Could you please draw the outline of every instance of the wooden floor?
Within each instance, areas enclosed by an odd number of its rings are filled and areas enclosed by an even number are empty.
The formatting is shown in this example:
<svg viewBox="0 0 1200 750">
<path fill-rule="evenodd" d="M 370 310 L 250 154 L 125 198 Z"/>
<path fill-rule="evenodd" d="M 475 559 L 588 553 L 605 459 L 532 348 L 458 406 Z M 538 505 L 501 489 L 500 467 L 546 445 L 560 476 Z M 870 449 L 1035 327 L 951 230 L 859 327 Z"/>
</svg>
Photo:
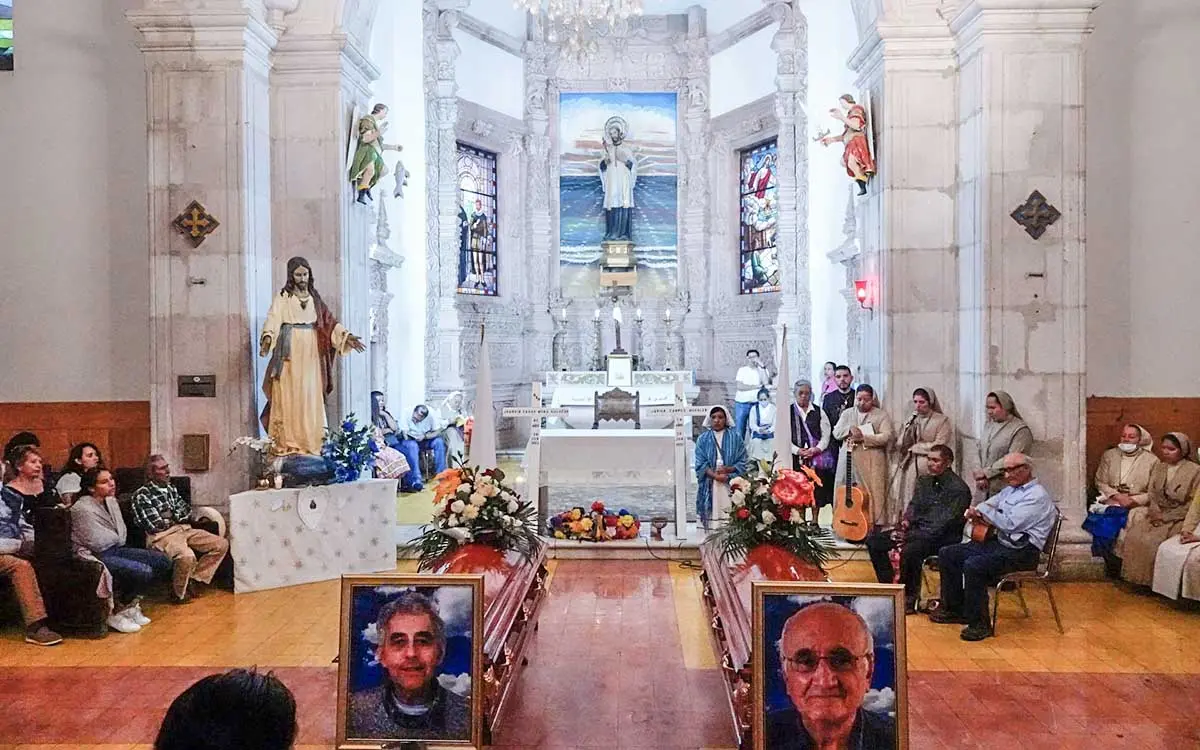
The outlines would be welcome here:
<svg viewBox="0 0 1200 750">
<path fill-rule="evenodd" d="M 1067 583 L 1054 586 L 1067 633 L 1059 635 L 1044 599 L 1035 590 L 1026 595 L 1033 615 L 1026 620 L 1013 597 L 1001 603 L 1000 636 L 977 644 L 961 642 L 957 627 L 932 625 L 923 617 L 907 618 L 913 748 L 1174 748 L 1200 748 L 1196 707 L 1200 705 L 1200 613 L 1179 610 L 1160 598 L 1135 594 L 1109 583 Z M 336 581 L 236 596 L 217 590 L 182 608 L 151 602 L 145 609 L 155 622 L 140 633 L 93 640 L 72 639 L 53 649 L 25 645 L 14 622 L 0 628 L 0 748 L 149 748 L 163 712 L 175 695 L 201 676 L 230 667 L 251 665 L 273 670 L 295 691 L 300 709 L 300 748 L 332 747 L 339 603 Z M 513 711 L 495 740 L 500 747 L 714 748 L 731 746 L 717 666 L 706 629 L 696 571 L 674 563 L 654 561 L 553 561 L 550 592 Z M 849 562 L 831 573 L 839 581 L 868 580 L 869 565 Z"/>
</svg>

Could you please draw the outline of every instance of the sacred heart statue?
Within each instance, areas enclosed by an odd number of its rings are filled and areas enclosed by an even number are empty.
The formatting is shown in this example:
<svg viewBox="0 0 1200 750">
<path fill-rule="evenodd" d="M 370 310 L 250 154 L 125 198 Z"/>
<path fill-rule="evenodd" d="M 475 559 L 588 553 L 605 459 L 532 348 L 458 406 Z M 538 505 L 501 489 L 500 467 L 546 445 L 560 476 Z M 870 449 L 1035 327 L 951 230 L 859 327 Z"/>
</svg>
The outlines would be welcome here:
<svg viewBox="0 0 1200 750">
<path fill-rule="evenodd" d="M 320 487 L 310 487 L 301 490 L 298 497 L 297 510 L 301 520 L 308 528 L 314 531 L 319 531 L 322 527 L 322 521 L 329 503 L 329 497 L 327 489 Z"/>
</svg>

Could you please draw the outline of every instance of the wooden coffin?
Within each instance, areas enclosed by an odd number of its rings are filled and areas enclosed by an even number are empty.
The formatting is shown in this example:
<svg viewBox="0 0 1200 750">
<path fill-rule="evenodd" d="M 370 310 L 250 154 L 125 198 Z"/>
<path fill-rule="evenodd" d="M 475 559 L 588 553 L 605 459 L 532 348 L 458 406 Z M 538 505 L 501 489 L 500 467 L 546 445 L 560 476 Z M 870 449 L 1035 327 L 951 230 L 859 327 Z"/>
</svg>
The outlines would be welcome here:
<svg viewBox="0 0 1200 750">
<path fill-rule="evenodd" d="M 766 544 L 753 548 L 743 559 L 732 561 L 722 560 L 720 546 L 710 539 L 701 545 L 703 596 L 716 649 L 721 658 L 721 668 L 726 684 L 731 716 L 741 748 L 753 747 L 750 739 L 753 693 L 751 688 L 752 672 L 751 664 L 752 636 L 752 585 L 754 581 L 827 581 L 827 577 L 819 568 L 778 547 Z"/>
<path fill-rule="evenodd" d="M 526 560 L 513 551 L 504 553 L 491 546 L 479 544 L 464 545 L 441 560 L 432 574 L 481 574 L 484 578 L 484 596 L 485 600 L 483 657 L 484 725 L 485 742 L 490 744 L 492 732 L 498 725 L 520 668 L 526 663 L 525 652 L 532 634 L 536 629 L 537 612 L 546 592 L 546 584 L 549 573 L 546 564 L 547 543 L 540 541 L 535 555 Z"/>
</svg>

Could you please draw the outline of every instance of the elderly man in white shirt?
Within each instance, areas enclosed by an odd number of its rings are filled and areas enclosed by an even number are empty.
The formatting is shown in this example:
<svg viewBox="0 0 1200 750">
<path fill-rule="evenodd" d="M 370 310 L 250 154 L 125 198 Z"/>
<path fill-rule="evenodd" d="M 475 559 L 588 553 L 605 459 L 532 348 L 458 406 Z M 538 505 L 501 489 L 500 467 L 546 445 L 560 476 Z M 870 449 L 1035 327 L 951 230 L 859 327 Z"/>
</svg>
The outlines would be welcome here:
<svg viewBox="0 0 1200 750">
<path fill-rule="evenodd" d="M 992 625 L 988 611 L 988 586 L 1010 572 L 1035 568 L 1057 519 L 1058 510 L 1043 486 L 1035 479 L 1031 460 L 1025 454 L 1013 453 L 1003 458 L 1003 475 L 1008 486 L 976 507 L 967 509 L 965 517 L 972 523 L 990 528 L 986 541 L 971 541 L 941 548 L 938 555 L 941 584 L 941 608 L 930 617 L 933 622 L 965 624 L 960 638 L 967 641 L 980 641 L 992 635 Z"/>
<path fill-rule="evenodd" d="M 749 415 L 757 402 L 759 389 L 770 385 L 771 380 L 769 372 L 763 364 L 758 350 L 753 348 L 746 351 L 747 364 L 740 367 L 737 372 L 734 415 L 737 435 L 745 441 Z"/>
</svg>

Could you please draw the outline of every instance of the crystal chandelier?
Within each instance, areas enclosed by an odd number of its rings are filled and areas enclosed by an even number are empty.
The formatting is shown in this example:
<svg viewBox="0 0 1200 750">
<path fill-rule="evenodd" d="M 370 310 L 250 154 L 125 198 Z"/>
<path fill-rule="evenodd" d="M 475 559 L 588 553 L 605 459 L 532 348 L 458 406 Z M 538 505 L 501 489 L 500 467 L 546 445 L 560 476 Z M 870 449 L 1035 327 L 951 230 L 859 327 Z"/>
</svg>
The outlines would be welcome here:
<svg viewBox="0 0 1200 750">
<path fill-rule="evenodd" d="M 547 34 L 550 42 L 560 44 L 567 55 L 580 59 L 595 53 L 598 48 L 597 35 L 599 30 L 605 26 L 612 26 L 633 16 L 641 15 L 643 8 L 643 0 L 513 0 L 517 8 L 536 15 L 544 11 L 548 20 Z"/>
</svg>

